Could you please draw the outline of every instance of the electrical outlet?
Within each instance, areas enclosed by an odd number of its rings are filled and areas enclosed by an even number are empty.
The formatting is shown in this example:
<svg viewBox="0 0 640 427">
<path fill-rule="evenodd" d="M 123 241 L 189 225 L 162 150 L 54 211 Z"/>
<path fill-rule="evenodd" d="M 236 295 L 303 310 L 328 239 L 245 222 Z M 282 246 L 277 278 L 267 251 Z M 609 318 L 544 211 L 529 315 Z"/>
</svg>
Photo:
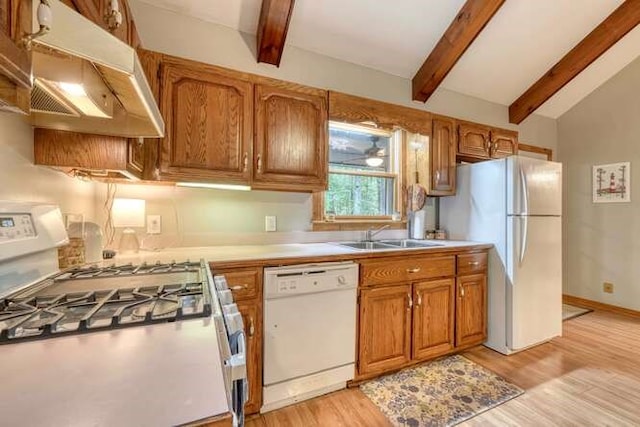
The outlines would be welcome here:
<svg viewBox="0 0 640 427">
<path fill-rule="evenodd" d="M 276 221 L 276 216 L 265 216 L 265 231 L 270 232 L 275 232 L 277 228 Z"/>
<path fill-rule="evenodd" d="M 603 285 L 603 292 L 613 294 L 614 292 L 614 287 L 613 283 L 608 282 L 604 282 Z"/>
<path fill-rule="evenodd" d="M 147 215 L 147 234 L 160 234 L 161 232 L 161 216 L 159 215 Z"/>
</svg>

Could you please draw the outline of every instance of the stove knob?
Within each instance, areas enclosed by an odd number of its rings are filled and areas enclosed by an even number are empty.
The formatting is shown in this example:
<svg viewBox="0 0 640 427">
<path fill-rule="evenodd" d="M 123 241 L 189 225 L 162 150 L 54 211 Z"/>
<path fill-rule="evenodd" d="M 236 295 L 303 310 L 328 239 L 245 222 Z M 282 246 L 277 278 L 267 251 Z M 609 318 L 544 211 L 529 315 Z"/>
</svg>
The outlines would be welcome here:
<svg viewBox="0 0 640 427">
<path fill-rule="evenodd" d="M 341 285 L 345 285 L 347 282 L 345 276 L 341 275 L 337 277 L 338 283 Z"/>
</svg>

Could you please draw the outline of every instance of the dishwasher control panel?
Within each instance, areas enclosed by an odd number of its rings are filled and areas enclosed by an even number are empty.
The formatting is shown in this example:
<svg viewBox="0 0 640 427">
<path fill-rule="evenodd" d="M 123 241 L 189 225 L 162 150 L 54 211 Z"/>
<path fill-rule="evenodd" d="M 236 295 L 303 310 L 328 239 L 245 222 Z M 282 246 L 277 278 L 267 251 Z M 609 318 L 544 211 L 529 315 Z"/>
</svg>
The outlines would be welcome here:
<svg viewBox="0 0 640 427">
<path fill-rule="evenodd" d="M 265 299 L 303 294 L 355 288 L 358 284 L 358 264 L 350 263 L 325 263 L 300 266 L 269 268 L 265 269 L 264 285 Z"/>
</svg>

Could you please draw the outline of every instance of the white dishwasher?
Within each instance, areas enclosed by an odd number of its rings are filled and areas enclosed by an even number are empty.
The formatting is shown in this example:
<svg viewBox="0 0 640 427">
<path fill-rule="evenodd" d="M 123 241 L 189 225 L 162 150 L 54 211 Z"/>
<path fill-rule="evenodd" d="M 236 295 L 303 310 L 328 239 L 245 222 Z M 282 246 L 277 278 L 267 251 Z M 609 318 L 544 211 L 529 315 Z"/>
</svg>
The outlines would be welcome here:
<svg viewBox="0 0 640 427">
<path fill-rule="evenodd" d="M 264 269 L 264 336 L 263 405 L 260 412 L 265 412 L 345 387 L 348 380 L 353 379 L 355 370 L 358 264 L 350 262 L 339 262 L 268 268 Z"/>
</svg>

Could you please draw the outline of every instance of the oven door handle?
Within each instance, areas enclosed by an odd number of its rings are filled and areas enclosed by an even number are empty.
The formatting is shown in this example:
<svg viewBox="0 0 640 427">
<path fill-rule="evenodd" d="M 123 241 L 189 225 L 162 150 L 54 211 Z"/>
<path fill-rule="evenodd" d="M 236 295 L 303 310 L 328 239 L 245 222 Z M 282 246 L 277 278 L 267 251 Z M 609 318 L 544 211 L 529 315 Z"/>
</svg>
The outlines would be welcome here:
<svg viewBox="0 0 640 427">
<path fill-rule="evenodd" d="M 244 330 L 238 330 L 229 336 L 229 342 L 231 350 L 231 356 L 229 360 L 229 365 L 231 369 L 231 377 L 232 381 L 247 379 L 246 366 L 246 336 Z"/>
</svg>

